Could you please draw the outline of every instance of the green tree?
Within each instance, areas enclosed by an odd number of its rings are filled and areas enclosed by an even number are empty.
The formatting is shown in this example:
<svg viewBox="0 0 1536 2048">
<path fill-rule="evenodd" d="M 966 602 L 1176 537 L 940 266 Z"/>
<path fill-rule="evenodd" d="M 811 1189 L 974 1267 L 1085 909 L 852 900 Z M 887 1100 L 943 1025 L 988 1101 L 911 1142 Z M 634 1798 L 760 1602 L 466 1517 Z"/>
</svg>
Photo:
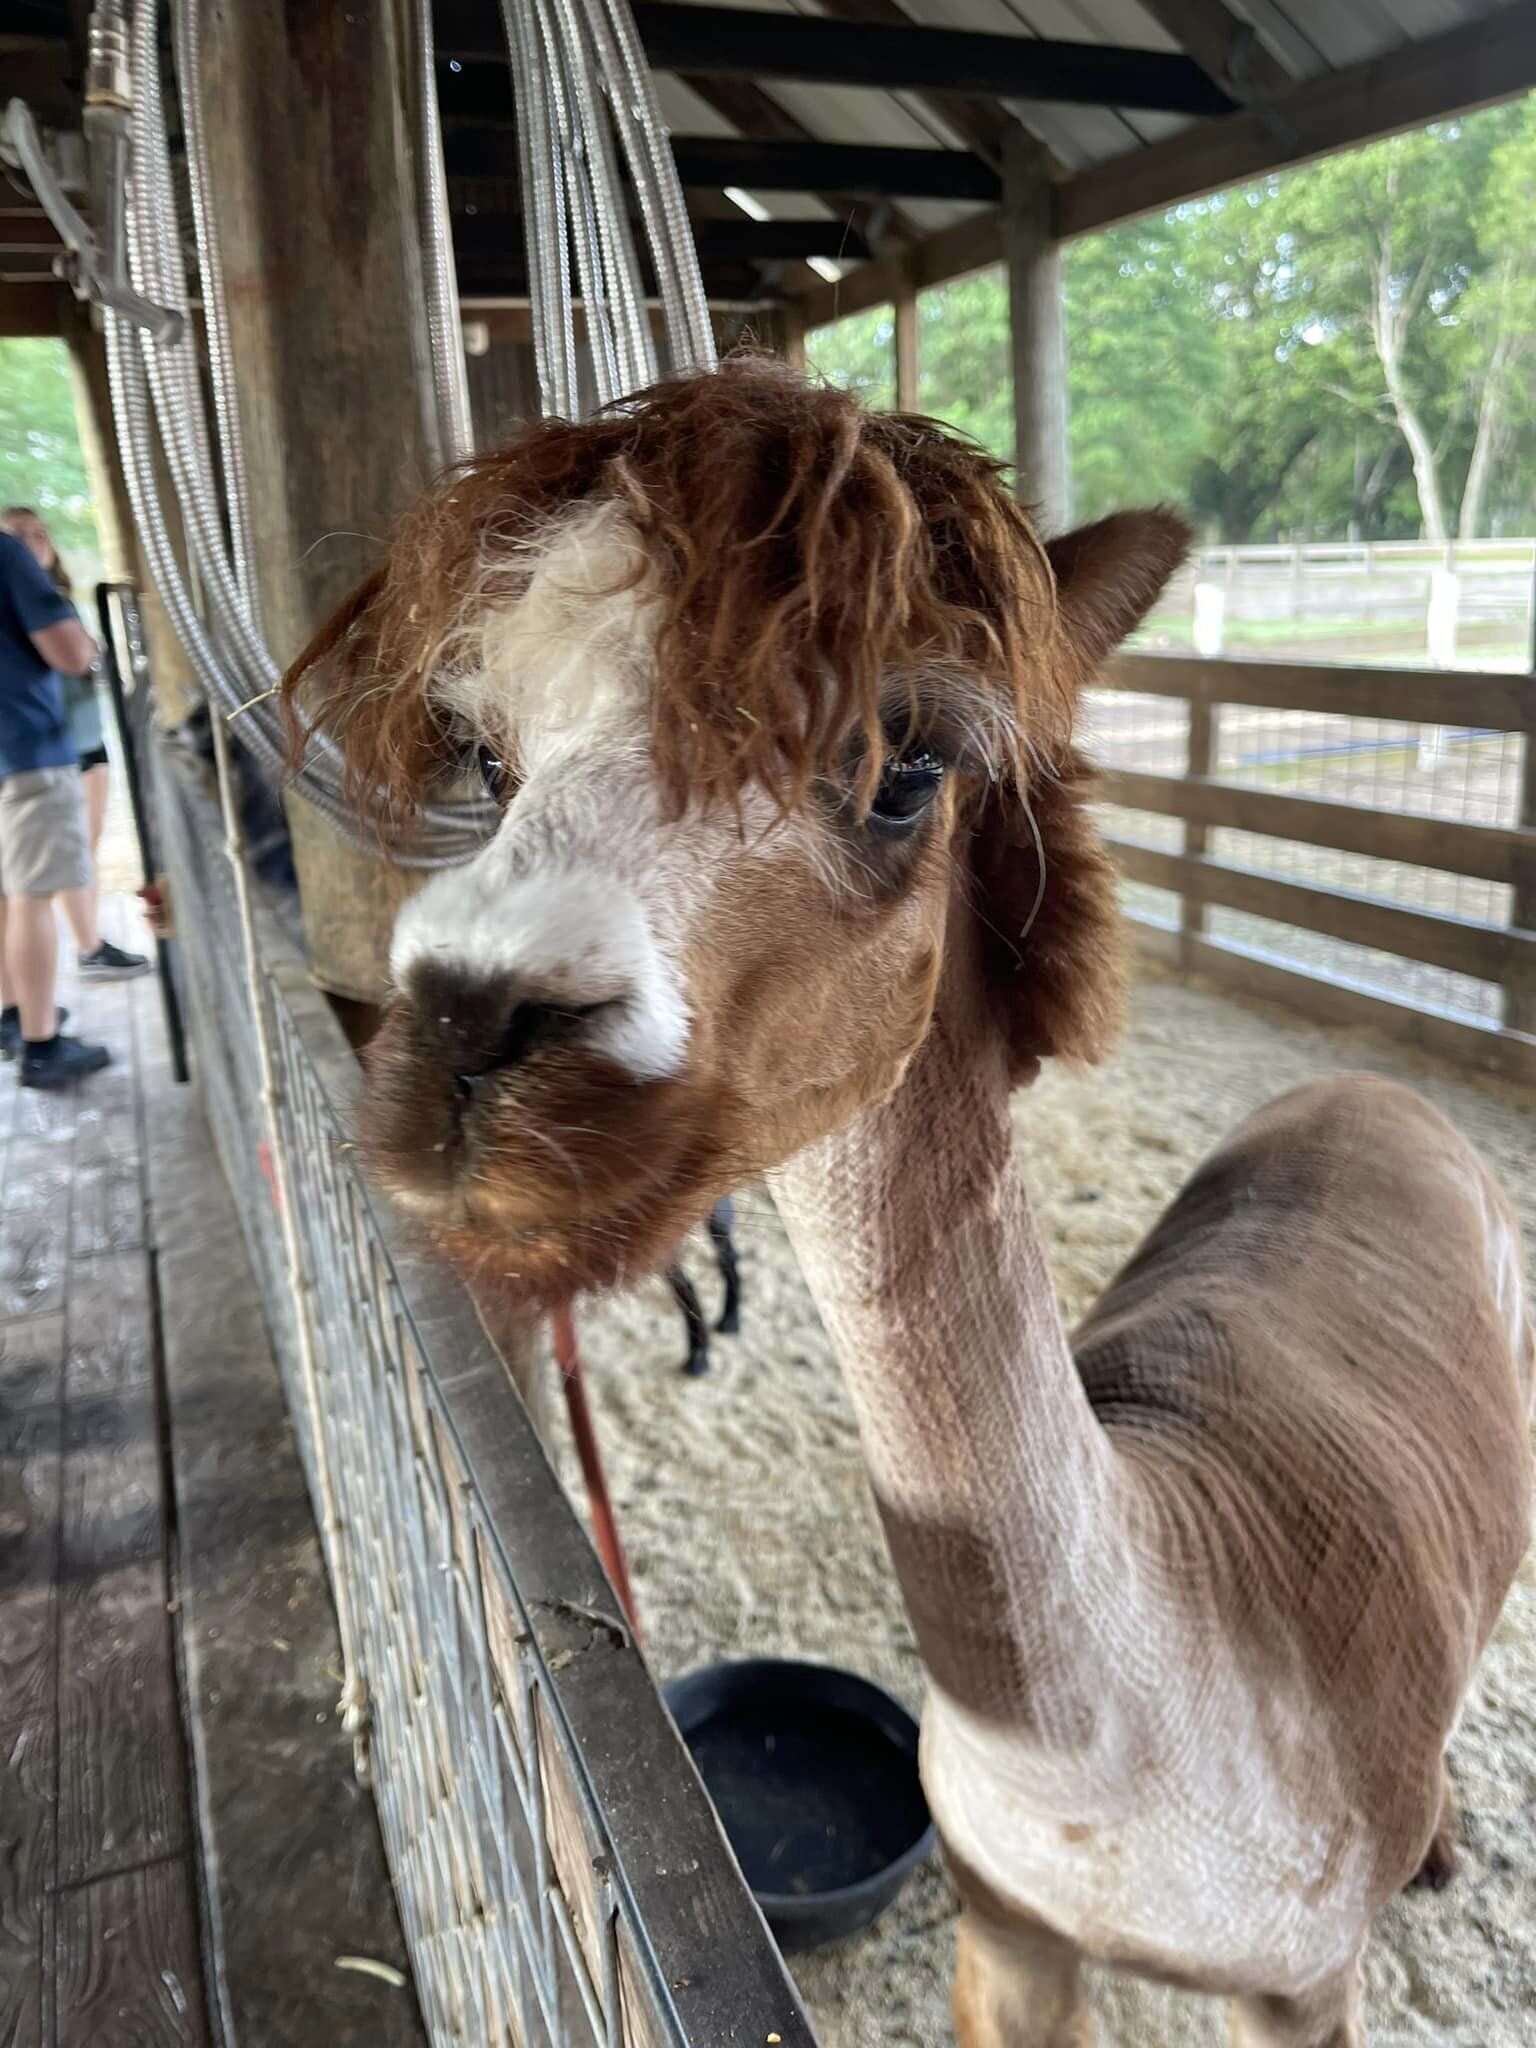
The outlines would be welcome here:
<svg viewBox="0 0 1536 2048">
<path fill-rule="evenodd" d="M 62 342 L 40 338 L 0 339 L 0 504 L 22 503 L 35 507 L 48 525 L 60 552 L 78 576 L 96 560 L 98 546 L 89 488 L 78 439 L 67 353 Z"/>
<path fill-rule="evenodd" d="M 888 305 L 849 317 L 810 333 L 806 339 L 807 364 L 825 380 L 857 394 L 866 404 L 877 409 L 889 409 L 895 403 L 894 314 Z"/>
<path fill-rule="evenodd" d="M 1088 518 L 1130 501 L 1164 497 L 1183 504 L 1213 541 L 1474 535 L 1536 526 L 1536 95 L 1206 198 L 1072 244 L 1064 254 L 1071 448 L 1077 514 Z M 1007 298 L 1000 268 L 920 295 L 919 403 L 1009 460 L 1014 452 Z M 811 361 L 873 404 L 891 403 L 894 323 L 883 307 L 813 336 Z"/>
<path fill-rule="evenodd" d="M 1475 400 L 1476 427 L 1469 453 L 1458 526 L 1462 538 L 1481 534 L 1502 469 L 1523 445 L 1527 471 L 1536 448 L 1536 409 L 1532 389 L 1536 357 L 1536 197 L 1536 95 L 1507 110 L 1499 138 L 1491 152 L 1477 220 L 1481 270 L 1469 283 L 1461 305 L 1461 373 Z"/>
<path fill-rule="evenodd" d="M 1015 457 L 1011 349 L 1005 276 L 999 266 L 919 294 L 918 403 L 921 411 L 950 424 L 1011 465 Z"/>
</svg>

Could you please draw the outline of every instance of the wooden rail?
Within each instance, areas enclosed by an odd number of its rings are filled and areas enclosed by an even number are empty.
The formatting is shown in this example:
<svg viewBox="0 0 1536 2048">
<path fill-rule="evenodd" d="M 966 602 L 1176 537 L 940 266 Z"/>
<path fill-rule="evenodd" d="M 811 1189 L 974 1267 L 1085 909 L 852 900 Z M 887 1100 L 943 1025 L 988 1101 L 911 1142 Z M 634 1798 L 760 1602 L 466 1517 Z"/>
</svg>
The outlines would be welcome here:
<svg viewBox="0 0 1536 2048">
<path fill-rule="evenodd" d="M 1379 719 L 1399 723 L 1469 727 L 1527 734 L 1536 729 L 1536 677 L 1522 674 L 1446 671 L 1374 666 L 1329 665 L 1288 661 L 1121 654 L 1106 674 L 1103 686 L 1116 690 L 1173 697 L 1195 704 L 1223 704 Z"/>
<path fill-rule="evenodd" d="M 1149 846 L 1112 830 L 1110 845 L 1128 879 L 1172 892 L 1181 900 L 1178 929 L 1141 925 L 1147 950 L 1196 972 L 1336 1022 L 1369 1024 L 1507 1076 L 1536 1082 L 1536 677 L 1127 654 L 1104 675 L 1105 688 L 1177 699 L 1190 706 L 1185 775 L 1112 768 L 1103 781 L 1108 804 L 1179 819 L 1184 827 L 1179 851 Z M 1495 825 L 1376 809 L 1325 797 L 1291 795 L 1232 782 L 1213 774 L 1222 707 L 1230 705 L 1521 735 L 1524 751 L 1518 824 Z M 1210 937 L 1206 912 L 1215 905 L 1494 984 L 1502 991 L 1502 1021 L 1489 1026 L 1444 1014 Z M 1495 882 L 1513 891 L 1510 922 L 1495 924 L 1243 867 L 1209 853 L 1209 833 L 1218 827 Z"/>
</svg>

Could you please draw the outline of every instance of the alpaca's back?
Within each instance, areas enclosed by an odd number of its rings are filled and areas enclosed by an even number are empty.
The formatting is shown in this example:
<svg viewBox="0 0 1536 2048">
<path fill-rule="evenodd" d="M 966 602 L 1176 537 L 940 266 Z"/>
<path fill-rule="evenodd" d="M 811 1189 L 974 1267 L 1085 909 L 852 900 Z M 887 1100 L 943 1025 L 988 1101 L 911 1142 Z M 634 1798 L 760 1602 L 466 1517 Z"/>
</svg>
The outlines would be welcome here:
<svg viewBox="0 0 1536 2048">
<path fill-rule="evenodd" d="M 1091 1403 L 1121 1450 L 1157 1476 L 1158 1548 L 1166 1553 L 1171 1595 L 1207 1612 L 1265 1700 L 1303 1702 L 1314 1723 L 1298 1743 L 1276 1743 L 1296 1802 L 1327 1828 L 1370 1840 L 1368 1887 L 1378 1902 L 1412 1876 L 1438 1818 L 1442 1746 L 1530 1535 L 1532 1351 L 1518 1231 L 1506 1200 L 1475 1153 L 1428 1103 L 1394 1084 L 1353 1076 L 1296 1090 L 1252 1118 L 1200 1169 L 1087 1318 L 1073 1347 Z"/>
</svg>

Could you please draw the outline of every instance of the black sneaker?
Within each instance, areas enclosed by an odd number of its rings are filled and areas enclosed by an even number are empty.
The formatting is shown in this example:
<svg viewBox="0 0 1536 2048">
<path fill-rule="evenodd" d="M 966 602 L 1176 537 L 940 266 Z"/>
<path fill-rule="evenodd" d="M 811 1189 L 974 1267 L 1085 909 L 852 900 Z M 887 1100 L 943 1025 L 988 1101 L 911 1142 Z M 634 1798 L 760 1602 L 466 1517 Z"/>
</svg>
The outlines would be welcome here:
<svg viewBox="0 0 1536 2048">
<path fill-rule="evenodd" d="M 131 978 L 149 971 L 150 963 L 147 957 L 126 951 L 104 939 L 92 953 L 78 955 L 78 967 L 81 978 L 85 980 L 115 980 Z"/>
<path fill-rule="evenodd" d="M 20 1022 L 19 1011 L 14 1008 L 0 1012 L 0 1060 L 9 1061 L 15 1058 L 23 1043 Z M 60 1006 L 56 1013 L 56 1031 L 61 1031 L 69 1013 L 66 1007 Z"/>
<path fill-rule="evenodd" d="M 18 1080 L 21 1087 L 44 1089 L 58 1089 L 81 1077 L 99 1070 L 108 1064 L 111 1056 L 107 1047 L 88 1043 L 66 1036 L 57 1036 L 45 1045 L 27 1044 L 23 1052 Z"/>
</svg>

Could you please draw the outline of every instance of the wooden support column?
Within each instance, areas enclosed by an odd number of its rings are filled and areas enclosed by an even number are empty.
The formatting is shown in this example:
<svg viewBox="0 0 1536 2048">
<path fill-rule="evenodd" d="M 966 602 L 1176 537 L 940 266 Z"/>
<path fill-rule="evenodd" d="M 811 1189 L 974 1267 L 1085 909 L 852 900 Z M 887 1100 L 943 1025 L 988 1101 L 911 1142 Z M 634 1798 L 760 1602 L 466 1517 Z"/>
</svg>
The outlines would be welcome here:
<svg viewBox="0 0 1536 2048">
<path fill-rule="evenodd" d="M 292 658 L 321 620 L 378 561 L 391 522 L 439 465 L 409 139 L 409 41 L 403 7 L 295 7 L 282 0 L 242 0 L 207 10 L 204 31 L 205 94 L 212 197 L 222 243 L 263 625 L 278 662 Z M 361 1001 L 375 1001 L 383 988 L 389 932 L 414 878 L 350 847 L 302 798 L 289 799 L 312 972 L 323 988 Z"/>
<path fill-rule="evenodd" d="M 798 302 L 792 298 L 786 298 L 782 305 L 780 316 L 783 354 L 789 365 L 803 375 L 807 367 L 806 346 L 806 328 L 802 310 Z"/>
<path fill-rule="evenodd" d="M 96 315 L 71 297 L 60 301 L 60 329 L 69 351 L 77 430 L 90 487 L 106 580 L 134 583 L 138 589 L 156 710 L 162 724 L 175 727 L 188 717 L 202 697 L 196 675 L 155 589 L 134 525 L 112 414 L 104 338 Z M 163 463 L 158 464 L 160 494 L 172 540 L 180 553 L 180 533 L 175 496 Z M 97 630 L 88 593 L 83 593 L 82 614 L 90 631 Z"/>
<path fill-rule="evenodd" d="M 904 266 L 903 282 L 894 301 L 895 331 L 895 404 L 898 411 L 913 412 L 919 410 L 919 337 L 917 291 L 914 277 L 909 267 Z"/>
<path fill-rule="evenodd" d="M 1066 348 L 1060 249 L 1054 230 L 1053 188 L 1047 175 L 1047 154 L 1041 145 L 1014 123 L 1004 142 L 1003 244 L 1008 273 L 1018 492 L 1035 509 L 1046 534 L 1062 531 L 1070 521 L 1070 475 L 1067 427 Z"/>
<path fill-rule="evenodd" d="M 1190 883 L 1196 871 L 1191 863 L 1208 851 L 1208 826 L 1188 817 L 1182 823 L 1182 849 L 1188 860 L 1186 887 L 1180 899 L 1179 941 L 1181 964 L 1186 975 L 1198 971 L 1197 955 L 1207 927 L 1207 906 L 1202 897 L 1194 893 Z M 1185 779 L 1209 777 L 1212 769 L 1216 738 L 1216 709 L 1211 703 L 1195 698 L 1188 705 L 1188 732 Z"/>
<path fill-rule="evenodd" d="M 1509 1029 L 1536 1036 L 1536 978 L 1518 971 L 1515 977 L 1505 982 L 1503 994 L 1503 1022 Z M 1514 929 L 1536 930 L 1536 847 L 1525 851 L 1522 866 L 1515 878 L 1509 921 Z M 1536 717 L 1527 722 L 1523 737 L 1518 824 L 1536 832 Z M 1536 599 L 1533 599 L 1533 688 L 1536 688 Z"/>
</svg>

